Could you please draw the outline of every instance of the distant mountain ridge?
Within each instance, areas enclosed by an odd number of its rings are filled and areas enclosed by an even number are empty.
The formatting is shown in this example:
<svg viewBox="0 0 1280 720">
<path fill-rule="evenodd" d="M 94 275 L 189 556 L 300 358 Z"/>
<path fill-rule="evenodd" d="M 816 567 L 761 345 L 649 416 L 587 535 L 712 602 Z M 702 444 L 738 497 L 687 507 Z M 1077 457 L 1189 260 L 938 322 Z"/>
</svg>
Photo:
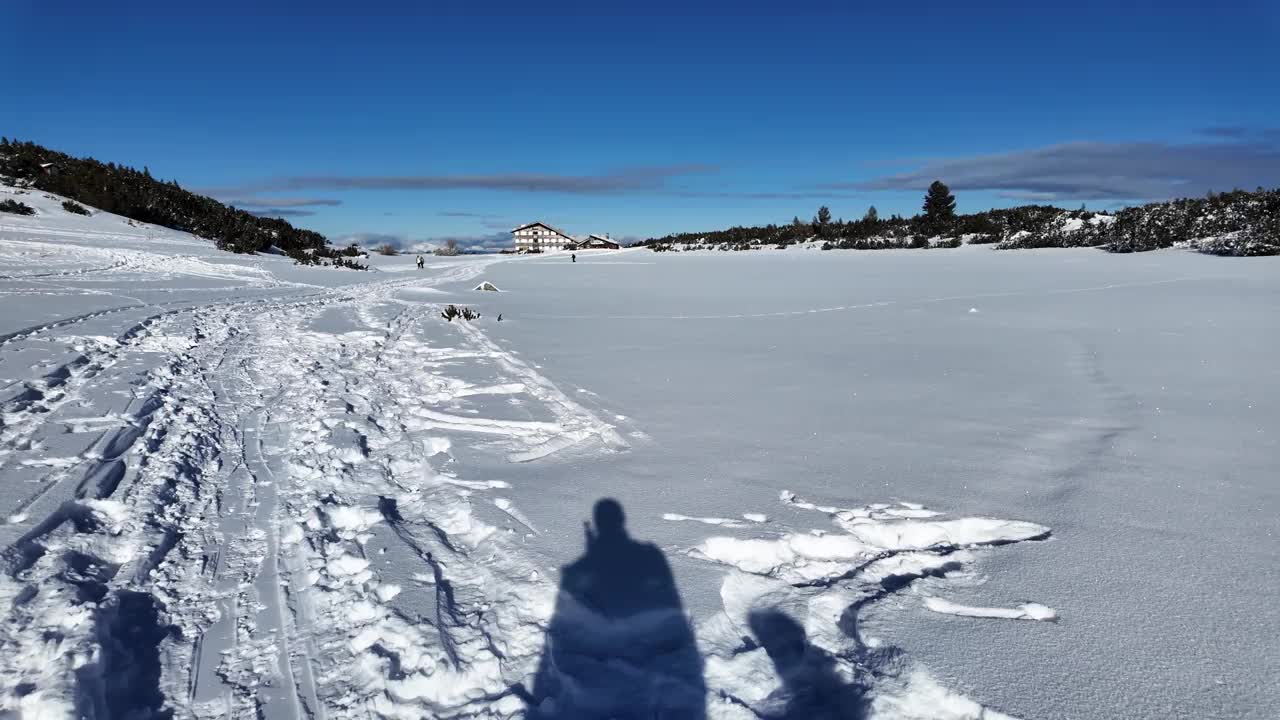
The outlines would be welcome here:
<svg viewBox="0 0 1280 720">
<path fill-rule="evenodd" d="M 0 138 L 0 177 L 8 177 L 44 191 L 62 195 L 84 204 L 135 220 L 186 232 L 214 241 L 219 249 L 239 253 L 253 253 L 277 250 L 303 264 L 329 264 L 347 267 L 362 267 L 347 258 L 358 254 L 355 248 L 334 249 L 320 233 L 294 227 L 285 220 L 258 216 L 184 189 L 175 181 L 163 181 L 153 178 L 148 171 L 86 158 L 78 158 L 28 142 Z"/>
<path fill-rule="evenodd" d="M 1248 256 L 1280 254 L 1280 190 L 1259 190 L 1213 193 L 1204 198 L 1171 200 L 1130 207 L 1108 214 L 1043 205 L 1030 205 L 957 216 L 941 226 L 925 216 L 878 218 L 872 209 L 862 220 L 794 221 L 790 224 L 732 228 L 710 232 L 673 234 L 639 243 L 655 250 L 707 249 L 746 250 L 814 242 L 824 250 L 953 247 L 963 244 L 994 244 L 998 249 L 1093 247 L 1119 253 L 1148 251 L 1183 244 L 1197 251 L 1215 255 Z"/>
</svg>

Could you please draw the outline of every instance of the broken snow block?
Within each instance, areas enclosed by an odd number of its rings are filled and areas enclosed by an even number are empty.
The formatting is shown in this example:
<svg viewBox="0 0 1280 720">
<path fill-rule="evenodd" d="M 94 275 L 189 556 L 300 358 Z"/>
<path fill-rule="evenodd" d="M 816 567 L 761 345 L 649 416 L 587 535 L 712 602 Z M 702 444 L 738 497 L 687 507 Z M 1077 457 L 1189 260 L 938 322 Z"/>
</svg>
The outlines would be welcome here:
<svg viewBox="0 0 1280 720">
<path fill-rule="evenodd" d="M 472 290 L 479 291 L 492 291 L 497 292 L 500 290 L 490 282 L 486 281 L 478 285 Z"/>
</svg>

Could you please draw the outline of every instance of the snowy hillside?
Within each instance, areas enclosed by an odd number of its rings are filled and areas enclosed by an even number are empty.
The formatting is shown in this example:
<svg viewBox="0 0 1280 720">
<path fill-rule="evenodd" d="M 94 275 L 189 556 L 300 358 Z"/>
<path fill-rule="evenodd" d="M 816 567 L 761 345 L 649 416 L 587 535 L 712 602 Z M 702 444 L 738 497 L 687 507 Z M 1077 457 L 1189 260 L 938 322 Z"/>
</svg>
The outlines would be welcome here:
<svg viewBox="0 0 1280 720">
<path fill-rule="evenodd" d="M 1256 478 L 1274 468 L 1274 377 L 1260 375 L 1249 445 L 1234 449 L 1217 501 L 1197 505 L 1203 532 L 1184 540 L 1178 472 L 1128 472 L 1150 460 L 1138 437 L 1167 432 L 1189 449 L 1200 428 L 1163 424 L 1200 394 L 1166 398 L 1161 418 L 1147 418 L 1145 380 L 1110 376 L 1099 350 L 1119 341 L 1089 337 L 1070 313 L 1085 303 L 1199 286 L 1195 267 L 1077 265 L 1057 282 L 992 262 L 1037 262 L 1038 253 L 930 253 L 926 262 L 967 264 L 935 275 L 970 287 L 913 289 L 889 252 L 872 267 L 793 258 L 787 281 L 748 258 L 662 257 L 632 250 L 580 258 L 491 256 L 433 259 L 419 272 L 410 257 L 372 259 L 374 273 L 299 267 L 286 257 L 220 254 L 201 239 L 107 214 L 73 215 L 56 195 L 0 189 L 37 210 L 32 217 L 0 214 L 0 548 L 0 712 L 25 717 L 327 718 L 514 717 L 848 718 L 1159 717 L 1216 706 L 1239 718 L 1277 698 L 1260 680 L 1274 667 L 1274 644 L 1252 630 L 1271 612 L 1226 591 L 1213 609 L 1239 624 L 1222 632 L 1259 677 L 1227 677 L 1223 695 L 1179 693 L 1179 675 L 1139 673 L 1124 647 L 1085 652 L 1131 631 L 1109 613 L 1164 612 L 1167 575 L 1146 547 L 1176 547 L 1195 575 L 1271 566 L 1275 551 L 1257 540 L 1257 512 L 1273 517 L 1274 501 L 1255 496 Z M 1256 298 L 1228 316 L 1247 324 L 1250 306 L 1275 307 L 1274 275 L 1231 278 Z M 1172 698 L 1173 708 L 1070 689 L 1073 678 Z M 1274 313 L 1266 315 L 1242 357 L 1274 357 Z M 1172 617 L 1163 638 L 1198 637 L 1197 620 Z M 443 303 L 478 307 L 480 320 L 445 322 Z M 1244 412 L 1225 391 L 1216 410 L 1224 427 Z M 1159 660 L 1200 671 L 1202 657 Z M 1179 332 L 1206 332 L 1189 313 Z M 1018 314 L 1040 302 L 1038 325 Z M 1266 570 L 1254 589 L 1276 589 Z M 471 290 L 490 279 L 500 292 Z"/>
<path fill-rule="evenodd" d="M 356 254 L 355 248 L 333 249 L 320 233 L 295 227 L 279 217 L 261 217 L 183 188 L 174 181 L 163 181 L 152 177 L 147 167 L 139 170 L 90 158 L 75 157 L 31 143 L 0 137 L 0 183 L 67 196 L 62 208 L 73 214 L 88 214 L 85 206 L 112 212 L 142 223 L 151 223 L 192 233 L 227 251 L 242 253 L 270 252 L 289 256 L 301 264 L 355 267 L 348 258 Z M 0 200 L 0 213 L 28 214 L 32 210 L 18 199 Z"/>
</svg>

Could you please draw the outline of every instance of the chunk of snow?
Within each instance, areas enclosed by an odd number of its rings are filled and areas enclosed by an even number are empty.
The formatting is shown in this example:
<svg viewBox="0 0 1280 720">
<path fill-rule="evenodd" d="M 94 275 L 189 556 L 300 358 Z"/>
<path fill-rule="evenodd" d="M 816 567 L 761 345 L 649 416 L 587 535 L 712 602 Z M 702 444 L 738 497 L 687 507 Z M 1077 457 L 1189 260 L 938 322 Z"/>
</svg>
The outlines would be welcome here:
<svg viewBox="0 0 1280 720">
<path fill-rule="evenodd" d="M 345 539 L 353 539 L 359 534 L 379 523 L 383 518 L 383 514 L 377 510 L 365 509 L 365 507 L 354 507 L 347 505 L 336 505 L 325 509 L 325 516 L 329 521 L 329 525 L 338 533 L 338 537 Z"/>
<path fill-rule="evenodd" d="M 347 554 L 342 554 L 328 561 L 326 568 L 330 575 L 338 577 L 353 576 L 365 572 L 370 564 L 368 560 Z"/>
<path fill-rule="evenodd" d="M 996 608 L 968 606 L 959 604 L 940 598 L 930 596 L 925 598 L 924 603 L 929 610 L 940 613 L 959 616 L 983 618 L 999 618 L 1044 621 L 1056 621 L 1058 616 L 1055 610 L 1039 603 L 1024 603 L 1014 608 Z"/>
<path fill-rule="evenodd" d="M 280 536 L 280 542 L 285 545 L 293 545 L 301 542 L 304 538 L 304 532 L 301 526 L 295 523 L 289 523 Z"/>
<path fill-rule="evenodd" d="M 121 527 L 127 520 L 129 516 L 129 508 L 123 502 L 107 499 L 87 499 L 82 501 L 83 505 L 88 508 L 95 518 L 109 527 L 112 532 L 118 533 Z"/>
<path fill-rule="evenodd" d="M 712 517 L 701 517 L 689 516 L 673 513 L 663 513 L 662 518 L 668 521 L 684 521 L 695 522 L 710 525 L 736 528 L 745 526 L 740 521 L 728 518 Z"/>
</svg>

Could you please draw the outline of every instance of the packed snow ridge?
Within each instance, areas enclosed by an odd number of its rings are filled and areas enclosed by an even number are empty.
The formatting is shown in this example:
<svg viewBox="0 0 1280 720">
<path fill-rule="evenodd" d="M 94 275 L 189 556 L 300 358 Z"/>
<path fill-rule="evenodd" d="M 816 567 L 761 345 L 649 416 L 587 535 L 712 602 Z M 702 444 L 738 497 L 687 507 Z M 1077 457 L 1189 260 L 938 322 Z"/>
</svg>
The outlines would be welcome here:
<svg viewBox="0 0 1280 720">
<path fill-rule="evenodd" d="M 926 668 L 859 628 L 859 613 L 916 592 L 930 611 L 971 618 L 1054 619 L 1054 611 L 1030 600 L 1014 609 L 969 607 L 943 599 L 947 586 L 1000 546 L 1049 538 L 1050 529 L 1031 522 L 981 517 L 950 518 L 914 503 L 821 506 L 782 491 L 779 509 L 821 519 L 817 527 L 794 527 L 761 510 L 720 517 L 664 515 L 707 535 L 693 546 L 660 548 L 628 538 L 621 513 L 601 503 L 583 557 L 557 575 L 548 572 L 542 531 L 513 498 L 514 483 L 492 468 L 573 460 L 568 470 L 629 449 L 622 417 L 573 398 L 539 370 L 487 336 L 484 323 L 446 323 L 431 301 L 468 288 L 497 257 L 457 259 L 416 272 L 392 268 L 363 277 L 331 270 L 301 270 L 278 258 L 227 258 L 182 233 L 124 222 L 106 213 L 68 217 L 56 196 L 26 194 L 38 215 L 0 221 L 0 268 L 8 313 L 0 333 L 0 476 L 4 573 L 0 574 L 0 711 L 20 717 L 136 717 L 219 718 L 622 717 L 647 706 L 649 717 L 776 718 L 784 717 L 995 718 L 1004 716 L 943 686 Z M 664 556 L 682 552 L 720 579 L 719 611 L 692 617 L 678 600 Z"/>
</svg>

